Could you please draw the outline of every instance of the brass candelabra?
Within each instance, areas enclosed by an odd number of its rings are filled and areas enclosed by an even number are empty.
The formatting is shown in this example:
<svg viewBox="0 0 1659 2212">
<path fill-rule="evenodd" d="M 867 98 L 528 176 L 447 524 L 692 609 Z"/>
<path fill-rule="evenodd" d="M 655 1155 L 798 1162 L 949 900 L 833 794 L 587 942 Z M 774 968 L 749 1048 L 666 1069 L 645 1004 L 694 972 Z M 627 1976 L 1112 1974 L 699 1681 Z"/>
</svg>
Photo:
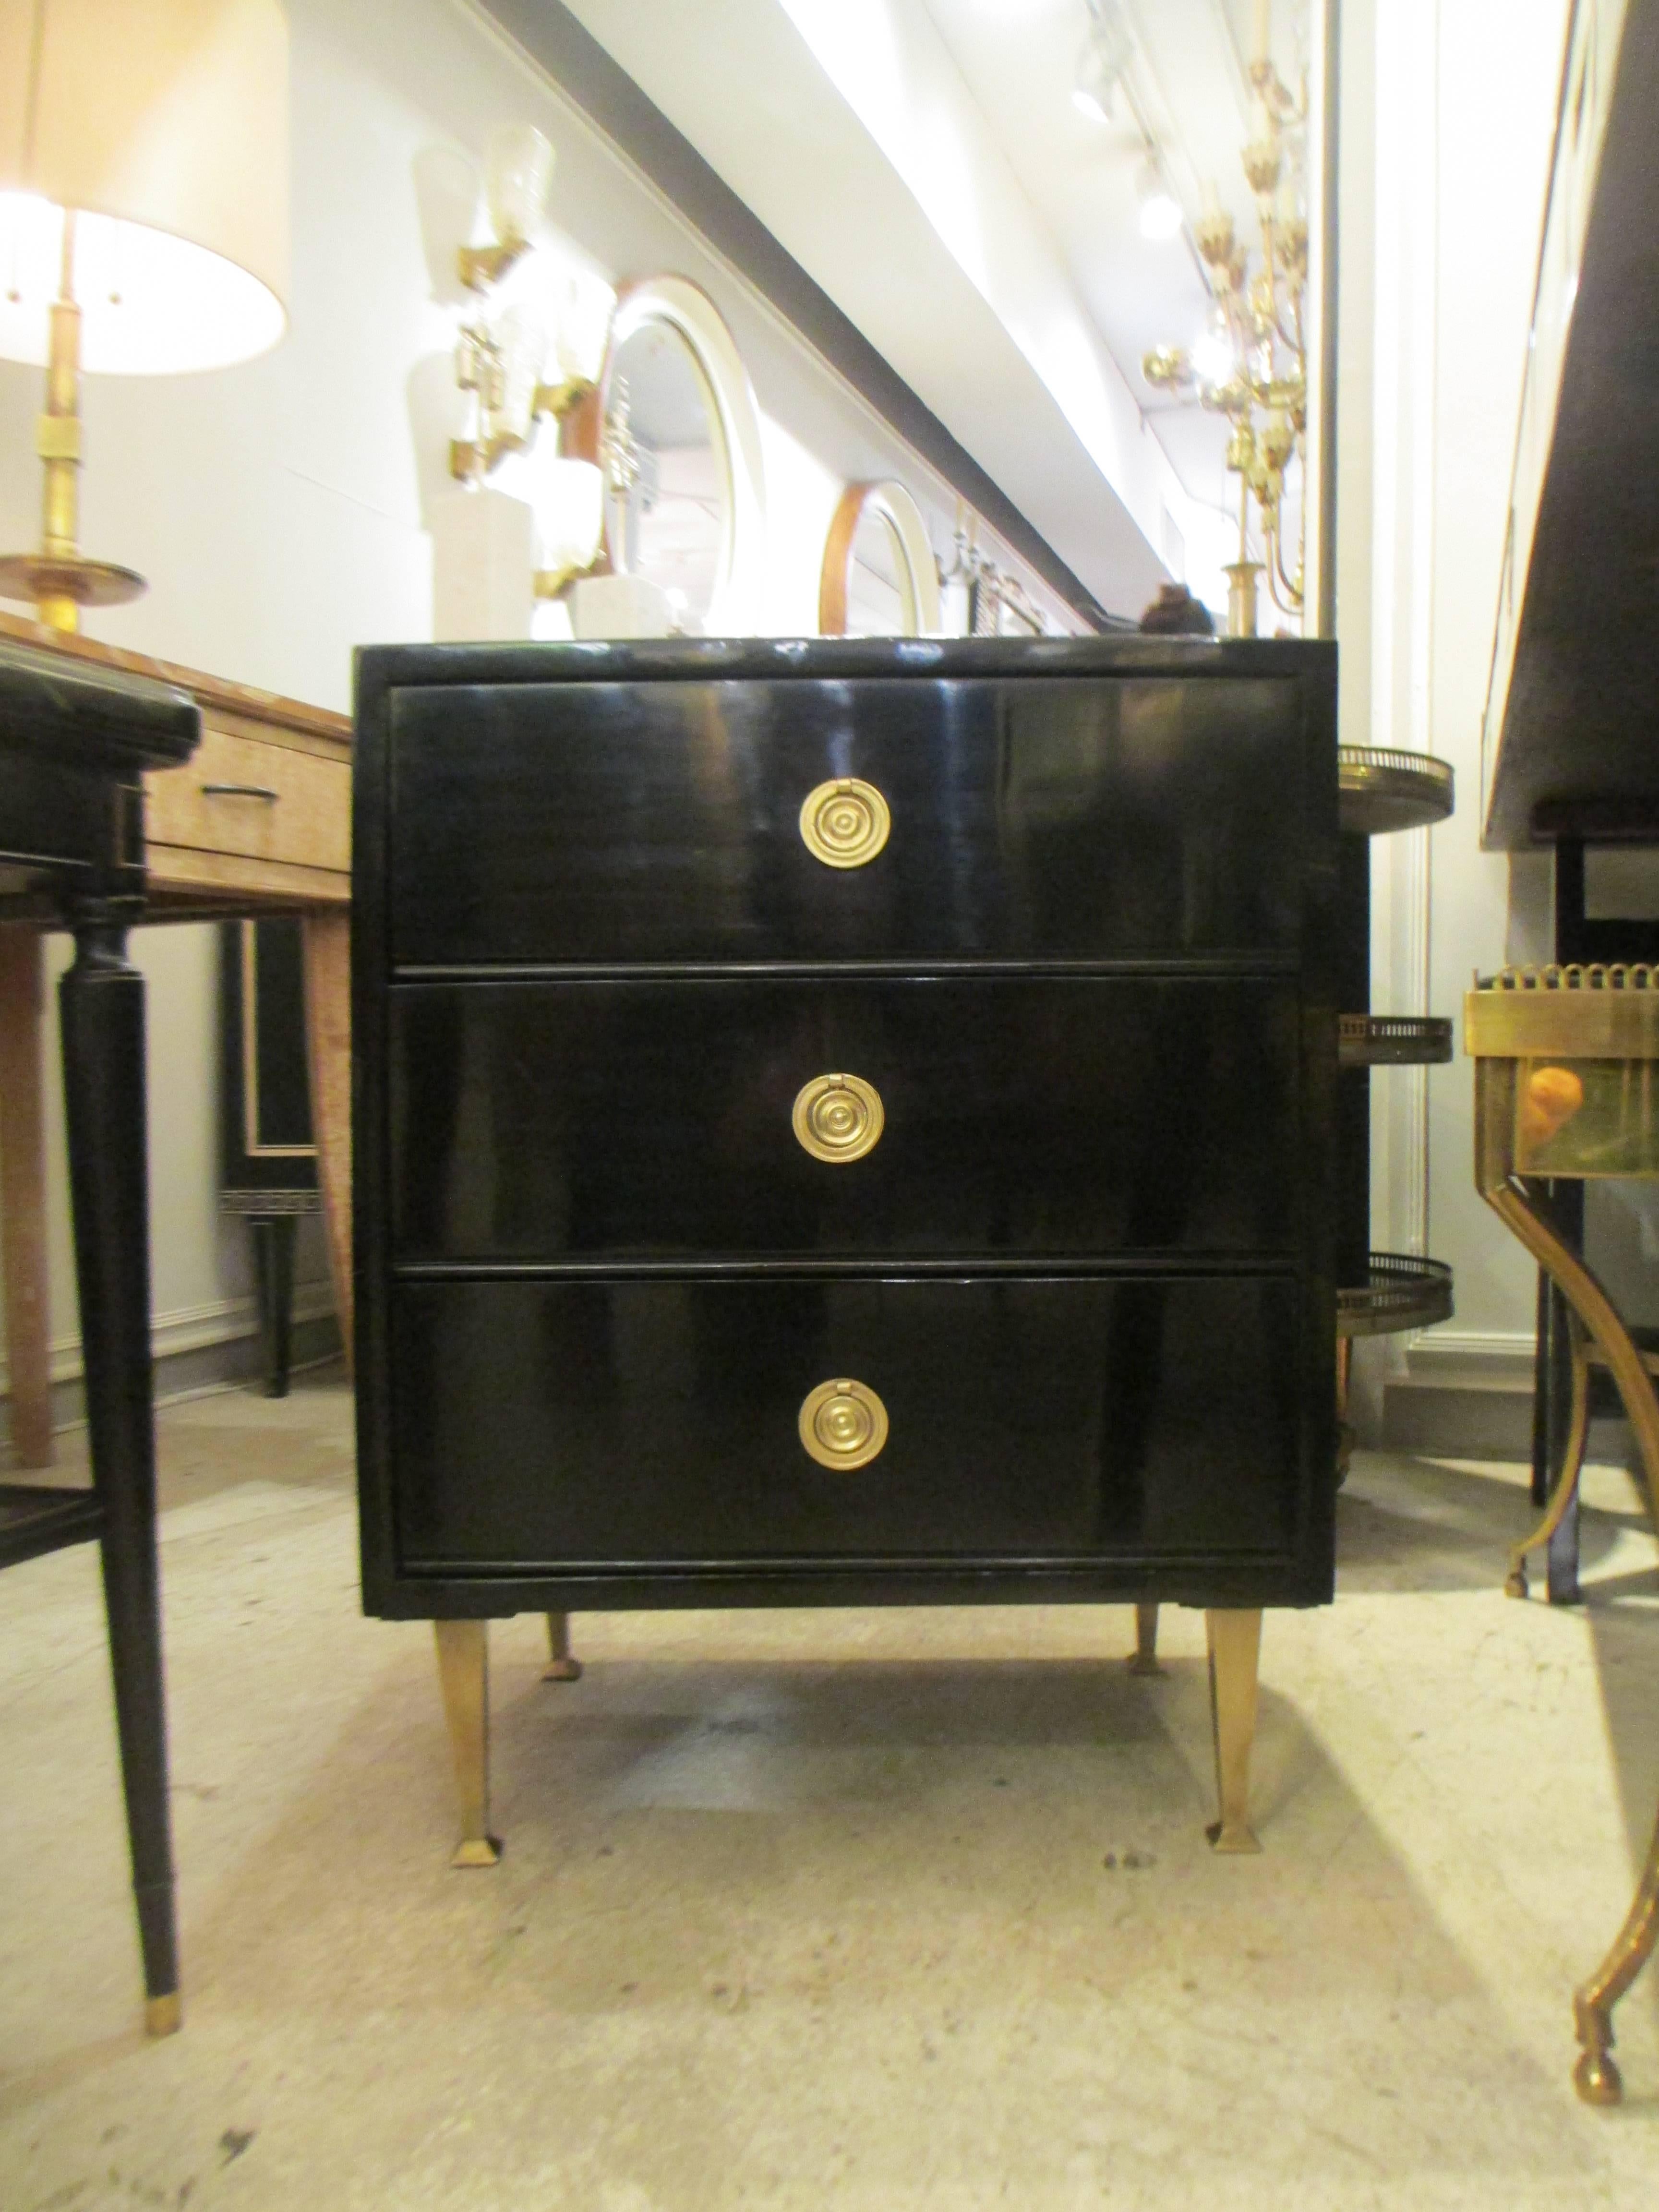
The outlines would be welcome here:
<svg viewBox="0 0 1659 2212">
<path fill-rule="evenodd" d="M 1239 477 L 1239 558 L 1227 566 L 1230 590 L 1229 629 L 1235 636 L 1257 634 L 1258 579 L 1265 573 L 1273 605 L 1285 616 L 1299 618 L 1304 606 L 1305 501 L 1299 514 L 1294 566 L 1287 564 L 1284 521 L 1286 472 L 1305 452 L 1307 386 L 1304 316 L 1309 263 L 1309 229 L 1300 207 L 1307 114 L 1305 86 L 1300 98 L 1288 90 L 1264 46 L 1249 68 L 1254 100 L 1252 136 L 1243 154 L 1243 169 L 1256 204 L 1261 242 L 1255 252 L 1240 238 L 1212 185 L 1205 188 L 1205 206 L 1193 234 L 1212 300 L 1211 337 L 1193 351 L 1167 346 L 1146 356 L 1142 372 L 1150 385 L 1190 396 L 1231 422 L 1225 465 Z M 1249 523 L 1252 501 L 1257 509 L 1264 560 L 1251 558 Z"/>
</svg>

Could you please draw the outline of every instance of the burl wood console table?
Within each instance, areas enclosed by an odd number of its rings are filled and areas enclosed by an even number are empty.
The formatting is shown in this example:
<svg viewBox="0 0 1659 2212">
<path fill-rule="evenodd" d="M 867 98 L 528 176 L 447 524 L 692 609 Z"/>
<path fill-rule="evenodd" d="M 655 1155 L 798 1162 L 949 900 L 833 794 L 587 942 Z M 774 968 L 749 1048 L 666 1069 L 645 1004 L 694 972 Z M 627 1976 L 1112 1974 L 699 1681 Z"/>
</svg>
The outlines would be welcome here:
<svg viewBox="0 0 1659 2212">
<path fill-rule="evenodd" d="M 140 922 L 214 920 L 289 910 L 303 916 L 312 1103 L 337 1310 L 349 1355 L 351 1340 L 349 1073 L 350 725 L 344 716 L 80 637 L 66 638 L 29 620 L 0 615 L 0 636 L 62 655 L 69 665 L 149 678 L 190 694 L 202 712 L 201 746 L 189 763 L 144 775 L 142 852 L 144 886 Z M 40 933 L 61 924 L 45 904 L 0 927 L 0 1223 L 15 1458 L 26 1468 L 48 1466 L 53 1458 L 41 1091 Z"/>
</svg>

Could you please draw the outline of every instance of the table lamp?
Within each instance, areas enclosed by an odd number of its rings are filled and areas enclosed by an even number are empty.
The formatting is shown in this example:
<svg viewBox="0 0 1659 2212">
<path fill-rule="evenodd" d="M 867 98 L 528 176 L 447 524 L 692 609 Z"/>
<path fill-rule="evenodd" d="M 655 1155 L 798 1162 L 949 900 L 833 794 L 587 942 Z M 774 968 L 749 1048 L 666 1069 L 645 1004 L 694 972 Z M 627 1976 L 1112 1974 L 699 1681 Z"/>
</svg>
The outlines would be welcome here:
<svg viewBox="0 0 1659 2212">
<path fill-rule="evenodd" d="M 285 330 L 288 258 L 288 27 L 280 0 L 0 0 L 0 356 L 46 367 L 46 398 L 36 442 L 45 471 L 40 551 L 0 557 L 0 598 L 33 600 L 40 621 L 64 633 L 78 629 L 82 607 L 128 602 L 146 588 L 134 570 L 82 556 L 78 546 L 81 374 L 163 374 L 229 366 L 269 349 Z"/>
</svg>

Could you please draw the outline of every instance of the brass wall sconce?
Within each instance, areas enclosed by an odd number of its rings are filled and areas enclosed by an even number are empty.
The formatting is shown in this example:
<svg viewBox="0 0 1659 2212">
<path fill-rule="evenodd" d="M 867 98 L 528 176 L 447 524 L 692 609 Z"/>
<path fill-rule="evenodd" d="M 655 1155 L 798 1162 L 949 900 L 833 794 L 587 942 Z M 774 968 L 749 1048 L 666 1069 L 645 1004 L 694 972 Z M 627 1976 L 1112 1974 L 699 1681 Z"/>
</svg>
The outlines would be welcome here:
<svg viewBox="0 0 1659 2212">
<path fill-rule="evenodd" d="M 463 483 L 481 483 L 507 454 L 526 451 L 544 419 L 562 422 L 596 390 L 614 301 L 608 287 L 572 277 L 556 302 L 525 296 L 495 316 L 489 312 L 501 281 L 532 252 L 546 210 L 556 159 L 551 143 L 533 126 L 514 125 L 492 133 L 485 156 L 485 196 L 491 236 L 459 248 L 458 273 L 479 307 L 457 335 L 457 386 L 471 398 L 472 418 L 467 435 L 451 441 L 450 472 Z"/>
<path fill-rule="evenodd" d="M 555 163 L 554 149 L 545 137 L 532 126 L 513 125 L 492 131 L 486 148 L 484 189 L 492 236 L 482 243 L 463 245 L 459 251 L 459 274 L 467 289 L 486 295 L 529 248 L 545 213 Z"/>
<path fill-rule="evenodd" d="M 1307 103 L 1283 84 L 1268 50 L 1269 9 L 1258 2 L 1255 52 L 1248 73 L 1255 96 L 1251 136 L 1241 160 L 1256 206 L 1261 242 L 1254 258 L 1212 185 L 1205 186 L 1205 205 L 1193 233 L 1213 301 L 1210 330 L 1191 350 L 1164 346 L 1146 355 L 1142 372 L 1149 385 L 1188 395 L 1230 420 L 1225 466 L 1240 477 L 1239 558 L 1229 565 L 1231 635 L 1256 634 L 1258 581 L 1264 573 L 1273 604 L 1285 615 L 1299 618 L 1304 606 L 1305 509 L 1301 516 L 1294 566 L 1287 562 L 1284 525 L 1285 476 L 1305 447 L 1307 400 L 1305 307 L 1310 254 L 1308 222 L 1300 204 Z M 1264 561 L 1250 556 L 1249 526 L 1252 501 L 1259 516 Z"/>
</svg>

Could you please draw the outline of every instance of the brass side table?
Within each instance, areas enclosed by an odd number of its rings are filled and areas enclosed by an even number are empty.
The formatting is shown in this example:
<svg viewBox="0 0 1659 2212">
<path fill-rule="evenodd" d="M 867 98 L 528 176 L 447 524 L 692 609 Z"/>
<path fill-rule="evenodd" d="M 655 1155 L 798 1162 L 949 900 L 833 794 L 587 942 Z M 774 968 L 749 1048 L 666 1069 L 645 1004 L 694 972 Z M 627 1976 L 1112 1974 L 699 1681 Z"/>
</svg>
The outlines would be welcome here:
<svg viewBox="0 0 1659 2212">
<path fill-rule="evenodd" d="M 1467 994 L 1465 1048 L 1476 1060 L 1475 1175 L 1480 1194 L 1548 1275 L 1572 1311 L 1575 1334 L 1612 1375 L 1637 1438 L 1650 1514 L 1659 1505 L 1659 1402 L 1642 1352 L 1601 1285 L 1555 1225 L 1536 1186 L 1550 1179 L 1577 1181 L 1616 1176 L 1659 1179 L 1659 970 L 1647 967 L 1552 967 L 1508 970 Z M 1619 2103 L 1623 2086 L 1613 2057 L 1612 2010 L 1636 1979 L 1659 1938 L 1659 1830 L 1657 1826 L 1629 1913 L 1605 1960 L 1574 1996 L 1575 2024 L 1581 2049 L 1573 2079 L 1582 2098 L 1595 2105 Z M 1547 1538 L 1577 1468 L 1571 1451 L 1544 1523 L 1519 1547 L 1510 1588 L 1524 1595 L 1524 1550 Z"/>
</svg>

